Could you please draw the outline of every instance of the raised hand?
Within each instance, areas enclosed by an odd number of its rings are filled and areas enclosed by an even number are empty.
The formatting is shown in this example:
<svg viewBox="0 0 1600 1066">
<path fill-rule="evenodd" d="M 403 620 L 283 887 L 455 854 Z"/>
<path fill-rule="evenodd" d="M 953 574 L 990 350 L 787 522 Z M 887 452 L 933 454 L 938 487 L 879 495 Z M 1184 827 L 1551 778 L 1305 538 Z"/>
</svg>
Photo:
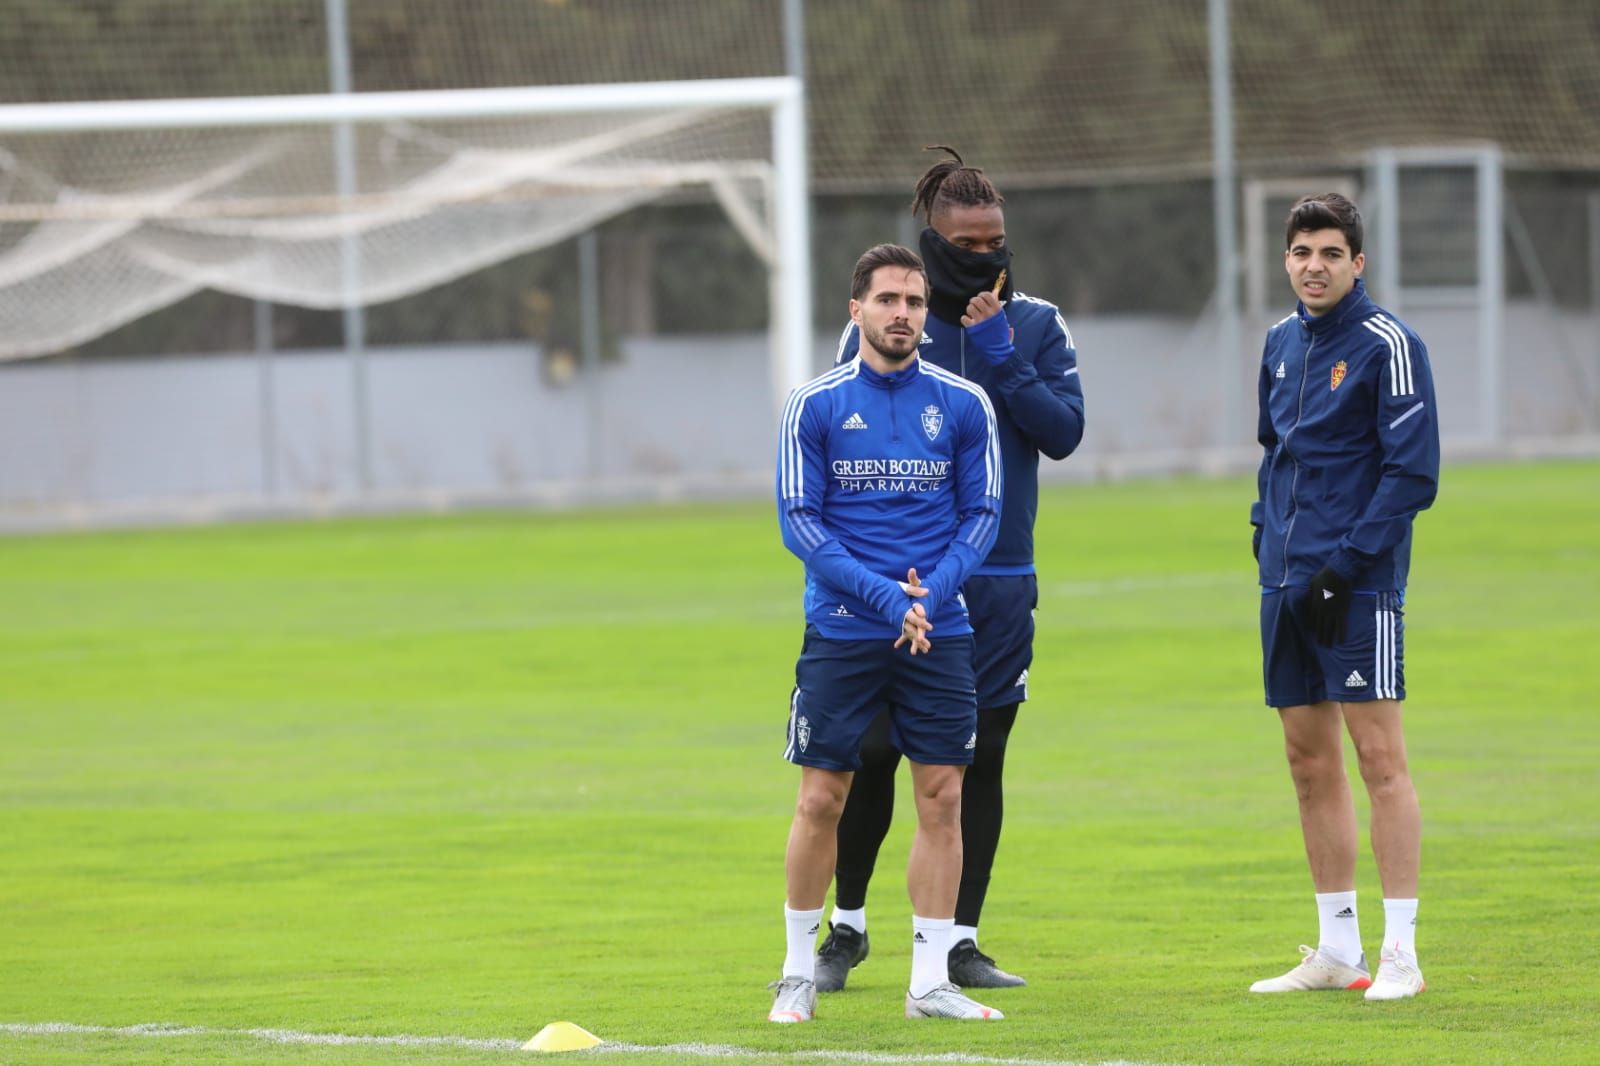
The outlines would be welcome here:
<svg viewBox="0 0 1600 1066">
<path fill-rule="evenodd" d="M 1015 352 L 1010 324 L 999 299 L 993 292 L 985 291 L 971 298 L 962 319 L 970 345 L 990 364 L 998 366 L 1010 359 Z"/>
</svg>

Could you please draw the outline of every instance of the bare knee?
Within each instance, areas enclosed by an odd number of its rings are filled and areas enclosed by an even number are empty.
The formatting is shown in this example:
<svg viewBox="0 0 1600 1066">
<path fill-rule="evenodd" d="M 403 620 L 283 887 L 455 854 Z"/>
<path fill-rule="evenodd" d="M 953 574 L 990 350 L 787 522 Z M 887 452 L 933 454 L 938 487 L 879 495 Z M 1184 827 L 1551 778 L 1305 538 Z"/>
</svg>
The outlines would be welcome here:
<svg viewBox="0 0 1600 1066">
<path fill-rule="evenodd" d="M 1411 788 L 1407 760 L 1403 747 L 1397 747 L 1382 739 L 1359 740 L 1356 745 L 1361 775 L 1369 794 L 1375 799 L 1402 793 Z"/>
<path fill-rule="evenodd" d="M 915 784 L 917 807 L 920 821 L 925 825 L 946 828 L 959 827 L 960 820 L 962 775 L 958 767 L 938 768 L 942 772 L 920 774 Z"/>
<path fill-rule="evenodd" d="M 1338 789 L 1344 785 L 1344 768 L 1341 750 L 1337 747 L 1326 749 L 1289 743 L 1285 748 L 1292 779 L 1299 797 L 1304 800 Z"/>
<path fill-rule="evenodd" d="M 796 818 L 800 821 L 817 825 L 836 825 L 841 817 L 849 790 L 849 777 L 842 776 L 837 779 L 831 778 L 804 781 L 798 795 L 796 806 Z"/>
</svg>

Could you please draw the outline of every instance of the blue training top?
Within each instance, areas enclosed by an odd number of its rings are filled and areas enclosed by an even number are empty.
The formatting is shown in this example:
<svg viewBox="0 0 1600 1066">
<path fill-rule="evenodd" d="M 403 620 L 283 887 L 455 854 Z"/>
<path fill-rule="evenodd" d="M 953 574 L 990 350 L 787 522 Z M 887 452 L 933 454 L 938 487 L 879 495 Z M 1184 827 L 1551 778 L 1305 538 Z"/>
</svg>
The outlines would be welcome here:
<svg viewBox="0 0 1600 1066">
<path fill-rule="evenodd" d="M 926 365 L 937 365 L 981 385 L 988 394 L 996 416 L 1005 485 L 999 534 L 988 556 L 975 572 L 982 575 L 1013 575 L 1034 573 L 1034 529 L 1038 500 L 1038 471 L 1040 454 L 1060 461 L 1078 447 L 1084 432 L 1084 401 L 1074 341 L 1058 308 L 1050 302 L 1017 292 L 1002 311 L 1011 332 L 1012 353 L 996 366 L 969 344 L 968 330 L 929 313 L 918 352 Z M 835 362 L 843 363 L 857 354 L 860 334 L 852 321 L 841 336 Z"/>
<path fill-rule="evenodd" d="M 891 374 L 878 374 L 857 357 L 792 391 L 781 420 L 776 498 L 784 544 L 806 564 L 806 620 L 824 636 L 836 639 L 896 639 L 911 603 L 921 602 L 933 626 L 932 639 L 972 632 L 959 587 L 991 550 L 997 532 L 1003 479 L 993 410 L 981 387 L 919 359 Z M 913 566 L 929 594 L 917 601 L 900 587 Z"/>
<path fill-rule="evenodd" d="M 1440 444 L 1432 375 L 1426 348 L 1417 333 L 1374 303 L 1359 278 L 1350 292 L 1323 316 L 1309 316 L 1303 305 L 1268 331 L 1259 374 L 1259 440 L 1264 449 L 1250 522 L 1261 529 L 1259 578 L 1263 588 L 1306 587 L 1322 566 L 1329 566 L 1362 591 L 1403 592 L 1407 581 L 1413 518 L 1435 500 L 1440 469 Z"/>
</svg>

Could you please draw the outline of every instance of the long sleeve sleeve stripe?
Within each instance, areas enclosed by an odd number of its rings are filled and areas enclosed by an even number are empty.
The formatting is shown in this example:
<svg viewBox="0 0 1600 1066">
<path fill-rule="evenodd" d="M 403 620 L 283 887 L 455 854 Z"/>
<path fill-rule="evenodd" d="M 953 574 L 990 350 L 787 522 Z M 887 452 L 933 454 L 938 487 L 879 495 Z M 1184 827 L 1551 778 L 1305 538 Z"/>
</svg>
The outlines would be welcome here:
<svg viewBox="0 0 1600 1066">
<path fill-rule="evenodd" d="M 1391 394 L 1395 396 L 1411 395 L 1415 390 L 1412 372 L 1410 345 L 1404 331 L 1397 323 L 1379 314 L 1362 325 L 1385 340 L 1390 350 Z"/>
<path fill-rule="evenodd" d="M 1425 403 L 1419 400 L 1418 402 L 1394 420 L 1389 425 L 1389 429 L 1394 429 L 1404 422 L 1418 413 L 1425 407 Z"/>
<path fill-rule="evenodd" d="M 856 328 L 854 322 L 847 323 L 839 338 L 835 355 L 835 364 L 842 364 L 850 341 Z"/>
<path fill-rule="evenodd" d="M 998 436 L 991 431 L 985 450 L 985 494 L 998 498 L 1002 489 L 1002 470 Z M 995 425 L 995 414 L 986 391 L 966 379 L 932 364 L 924 363 L 924 371 L 940 379 L 950 382 L 976 397 L 982 405 L 991 426 Z"/>
<path fill-rule="evenodd" d="M 808 384 L 797 389 L 791 394 L 783 412 L 781 427 L 781 488 L 784 499 L 802 499 L 805 493 L 804 464 L 800 439 L 800 421 L 807 399 L 855 374 L 855 364 L 851 363 L 828 373 Z"/>
</svg>

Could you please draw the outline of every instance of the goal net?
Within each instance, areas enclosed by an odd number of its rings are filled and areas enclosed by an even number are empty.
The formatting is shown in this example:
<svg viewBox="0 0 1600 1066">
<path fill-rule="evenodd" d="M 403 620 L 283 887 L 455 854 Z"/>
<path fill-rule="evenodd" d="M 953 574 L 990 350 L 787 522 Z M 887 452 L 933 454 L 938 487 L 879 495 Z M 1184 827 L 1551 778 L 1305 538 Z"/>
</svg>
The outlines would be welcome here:
<svg viewBox="0 0 1600 1066">
<path fill-rule="evenodd" d="M 711 194 L 773 273 L 774 312 L 809 324 L 809 273 L 804 240 L 804 165 L 798 84 L 782 77 L 649 84 L 0 106 L 0 321 L 0 361 L 46 354 L 83 342 L 204 288 L 270 302 L 316 308 L 350 307 L 397 299 L 564 239 L 647 202 L 694 188 Z M 792 384 L 805 341 L 776 327 L 778 385 Z"/>
</svg>

